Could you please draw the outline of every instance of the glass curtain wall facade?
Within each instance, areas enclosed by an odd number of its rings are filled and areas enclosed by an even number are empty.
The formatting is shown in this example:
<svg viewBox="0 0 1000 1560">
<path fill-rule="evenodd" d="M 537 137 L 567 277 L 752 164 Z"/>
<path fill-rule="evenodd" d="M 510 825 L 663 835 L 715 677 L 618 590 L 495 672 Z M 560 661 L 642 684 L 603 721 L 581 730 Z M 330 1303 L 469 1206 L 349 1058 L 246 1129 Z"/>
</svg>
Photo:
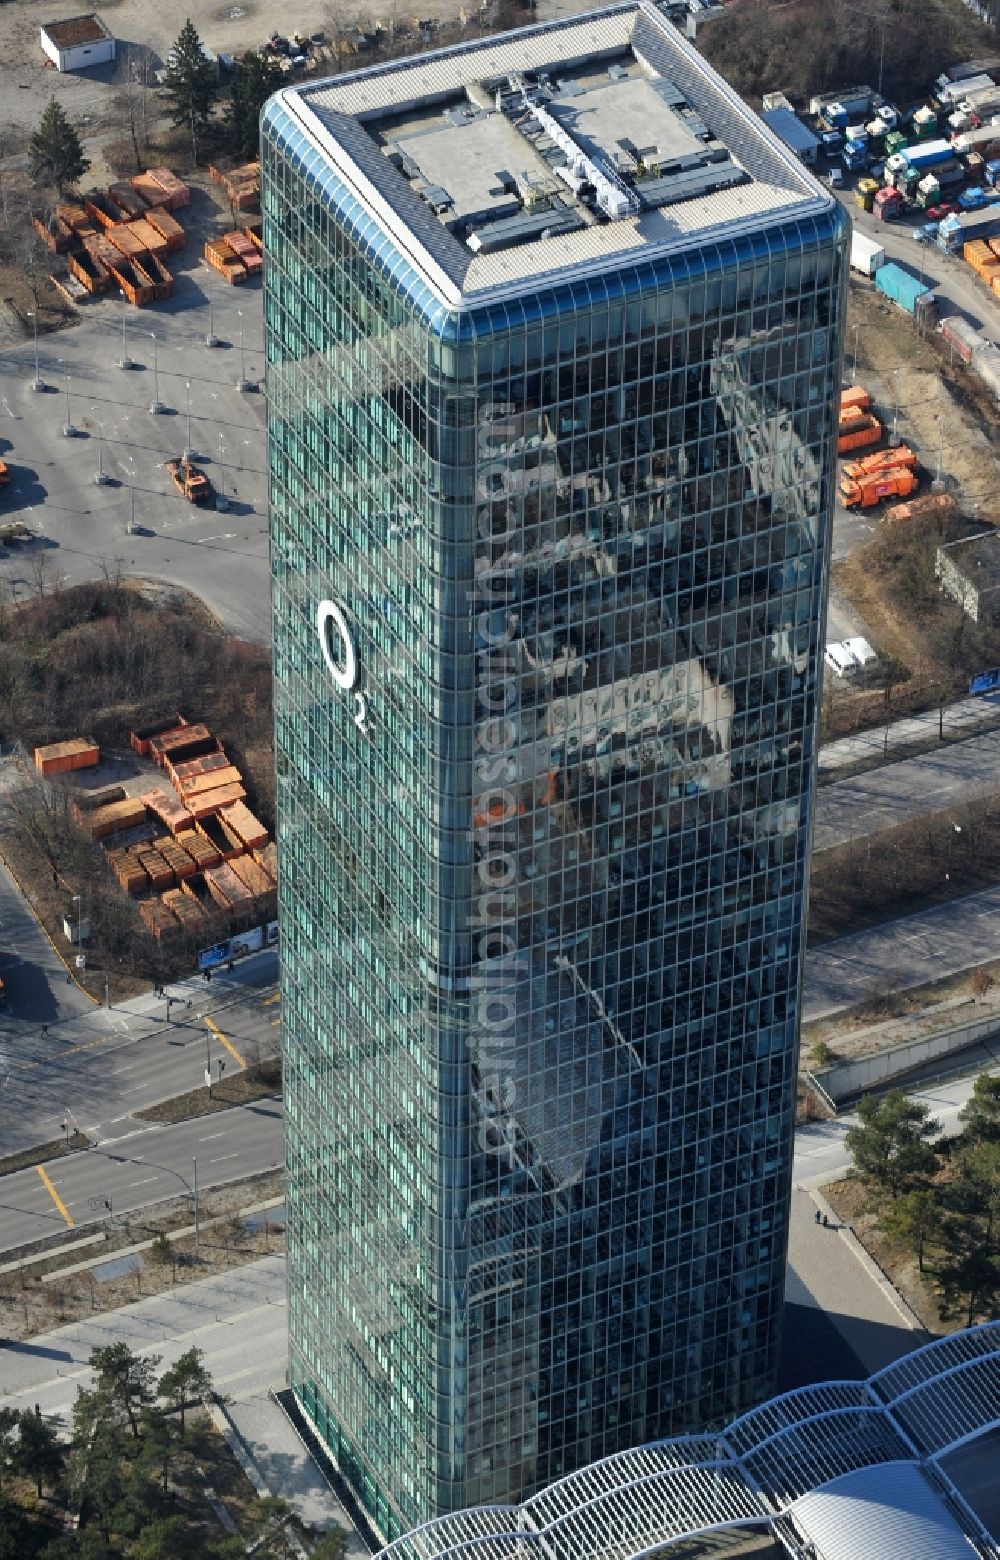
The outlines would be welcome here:
<svg viewBox="0 0 1000 1560">
<path fill-rule="evenodd" d="M 540 285 L 502 303 L 453 311 L 442 304 L 277 101 L 265 113 L 263 156 L 277 761 L 286 1083 L 291 1382 L 305 1412 L 383 1537 L 468 1504 L 517 1501 L 574 1468 L 654 1438 L 727 1421 L 772 1390 L 780 1340 L 809 842 L 845 273 L 846 220 L 833 211 L 560 286 Z"/>
</svg>

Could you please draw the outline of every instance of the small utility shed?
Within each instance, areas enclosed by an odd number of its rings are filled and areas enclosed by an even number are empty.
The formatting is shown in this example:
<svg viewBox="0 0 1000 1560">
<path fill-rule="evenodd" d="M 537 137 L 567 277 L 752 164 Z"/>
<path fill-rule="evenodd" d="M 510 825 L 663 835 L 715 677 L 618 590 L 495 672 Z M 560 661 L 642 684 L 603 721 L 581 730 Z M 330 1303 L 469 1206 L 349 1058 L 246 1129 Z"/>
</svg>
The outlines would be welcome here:
<svg viewBox="0 0 1000 1560">
<path fill-rule="evenodd" d="M 979 623 L 1000 621 L 1000 536 L 994 531 L 988 531 L 947 544 L 937 548 L 935 571 L 942 588 L 959 603 L 970 618 Z"/>
<path fill-rule="evenodd" d="M 815 164 L 820 146 L 819 140 L 789 107 L 777 107 L 763 112 L 762 117 L 765 123 L 800 159 L 804 164 L 811 165 Z"/>
<path fill-rule="evenodd" d="M 97 14 L 93 13 L 43 25 L 40 30 L 40 41 L 42 50 L 60 72 L 73 71 L 106 63 L 115 60 L 115 38 Z"/>
</svg>

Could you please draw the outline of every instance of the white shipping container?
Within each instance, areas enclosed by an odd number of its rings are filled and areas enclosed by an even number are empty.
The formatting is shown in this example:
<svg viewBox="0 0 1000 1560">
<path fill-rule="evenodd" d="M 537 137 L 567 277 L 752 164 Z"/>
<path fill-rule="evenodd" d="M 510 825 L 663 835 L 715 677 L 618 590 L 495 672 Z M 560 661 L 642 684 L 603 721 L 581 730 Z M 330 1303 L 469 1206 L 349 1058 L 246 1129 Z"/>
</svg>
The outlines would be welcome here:
<svg viewBox="0 0 1000 1560">
<path fill-rule="evenodd" d="M 886 260 L 885 249 L 876 242 L 856 230 L 852 230 L 850 261 L 851 268 L 868 277 L 873 276 L 877 270 Z"/>
</svg>

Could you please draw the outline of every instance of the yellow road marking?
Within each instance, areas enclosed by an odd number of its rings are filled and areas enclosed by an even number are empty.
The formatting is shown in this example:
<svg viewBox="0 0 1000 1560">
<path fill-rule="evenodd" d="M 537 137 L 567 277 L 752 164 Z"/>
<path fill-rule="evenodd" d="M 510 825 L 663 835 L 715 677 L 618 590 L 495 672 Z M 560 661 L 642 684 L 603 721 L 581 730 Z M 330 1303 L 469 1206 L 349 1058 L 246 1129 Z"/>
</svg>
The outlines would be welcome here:
<svg viewBox="0 0 1000 1560">
<path fill-rule="evenodd" d="M 280 1001 L 281 994 L 279 990 L 263 1001 L 262 1006 L 268 1006 Z"/>
<path fill-rule="evenodd" d="M 206 1017 L 203 1021 L 217 1039 L 235 1059 L 241 1068 L 245 1068 L 246 1064 L 244 1059 L 237 1049 L 221 1031 L 211 1018 Z"/>
<path fill-rule="evenodd" d="M 69 1229 L 74 1227 L 74 1221 L 45 1169 L 42 1165 L 36 1165 L 35 1167 L 46 1189 Z"/>
<path fill-rule="evenodd" d="M 58 1053 L 60 1060 L 64 1060 L 78 1052 L 105 1045 L 121 1037 L 116 1033 L 111 1033 L 89 1042 L 82 1042 L 74 1046 L 70 1046 Z M 22 1071 L 51 1065 L 51 1058 L 37 1058 L 29 1061 L 15 1062 L 12 1067 L 11 1071 Z"/>
<path fill-rule="evenodd" d="M 279 1017 L 271 1020 L 271 1025 L 272 1027 L 280 1025 L 282 1021 Z"/>
</svg>

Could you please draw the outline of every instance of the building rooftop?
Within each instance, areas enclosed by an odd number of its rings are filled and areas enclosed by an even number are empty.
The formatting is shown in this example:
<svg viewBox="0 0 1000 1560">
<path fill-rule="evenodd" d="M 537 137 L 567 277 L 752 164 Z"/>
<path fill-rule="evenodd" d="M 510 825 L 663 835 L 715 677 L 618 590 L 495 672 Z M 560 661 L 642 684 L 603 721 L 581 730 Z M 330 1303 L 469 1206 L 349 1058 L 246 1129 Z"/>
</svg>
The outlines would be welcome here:
<svg viewBox="0 0 1000 1560">
<path fill-rule="evenodd" d="M 290 116 L 446 303 L 477 301 L 494 292 L 531 287 L 548 272 L 592 269 L 738 234 L 740 230 L 828 209 L 832 200 L 661 13 L 645 0 L 630 0 L 598 11 L 284 90 L 278 97 Z"/>
<path fill-rule="evenodd" d="M 990 1526 L 983 1491 L 994 1488 L 995 1446 L 992 1434 L 1000 1424 L 1000 1320 L 944 1337 L 915 1350 L 863 1381 L 830 1382 L 799 1388 L 751 1410 L 720 1433 L 695 1435 L 619 1453 L 562 1478 L 517 1506 L 482 1506 L 435 1519 L 381 1550 L 375 1560 L 503 1560 L 514 1555 L 549 1560 L 637 1560 L 681 1540 L 754 1529 L 780 1537 L 784 1552 L 798 1560 L 898 1560 L 901 1555 L 931 1560 L 967 1560 L 993 1551 L 999 1536 Z M 954 1458 L 958 1451 L 966 1458 L 960 1473 Z"/>
<path fill-rule="evenodd" d="M 96 12 L 64 20 L 44 24 L 42 30 L 56 48 L 65 49 L 85 44 L 103 41 L 113 36 Z"/>
</svg>

